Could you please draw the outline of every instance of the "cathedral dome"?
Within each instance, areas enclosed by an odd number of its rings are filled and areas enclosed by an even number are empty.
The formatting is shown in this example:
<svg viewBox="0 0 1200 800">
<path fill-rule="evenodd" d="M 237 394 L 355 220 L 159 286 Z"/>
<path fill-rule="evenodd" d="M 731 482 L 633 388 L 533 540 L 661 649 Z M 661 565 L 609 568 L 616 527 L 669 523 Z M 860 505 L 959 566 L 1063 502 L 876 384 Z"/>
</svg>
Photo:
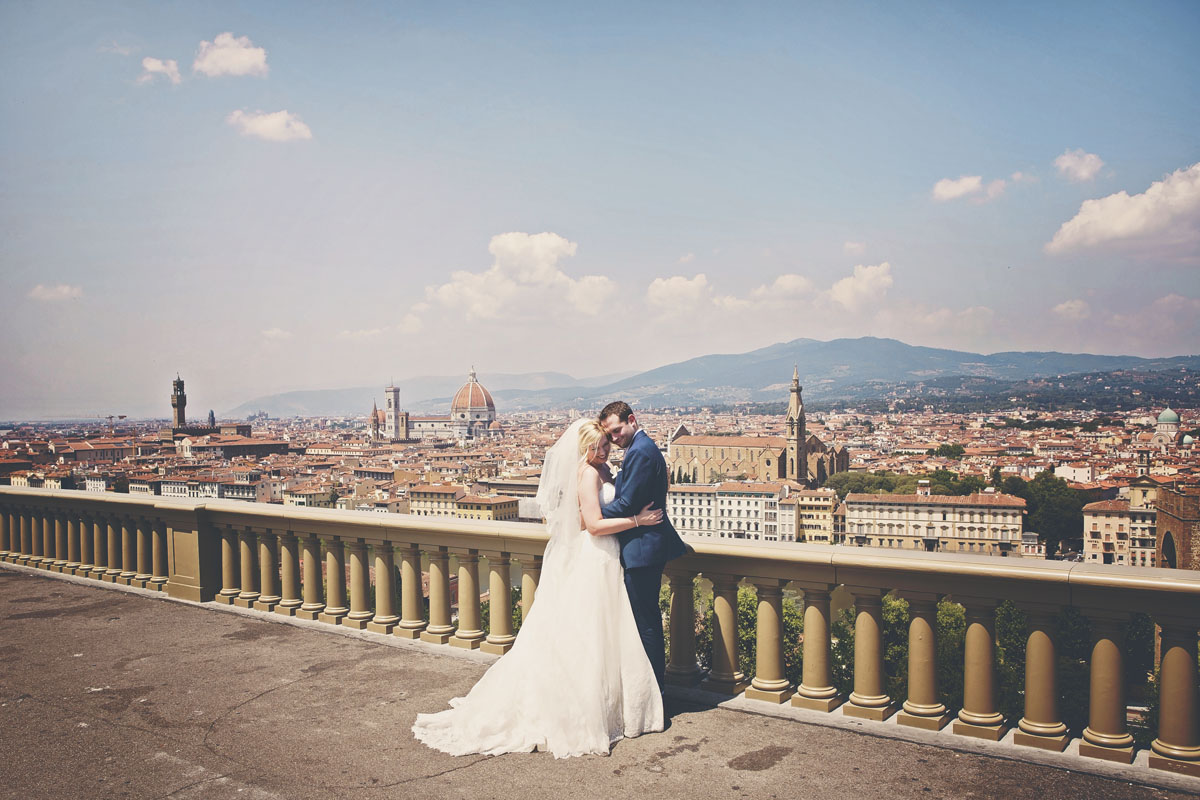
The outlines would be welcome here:
<svg viewBox="0 0 1200 800">
<path fill-rule="evenodd" d="M 1172 410 L 1168 408 L 1161 413 L 1158 417 L 1158 423 L 1163 424 L 1176 424 L 1180 423 L 1180 418 L 1178 414 Z"/>
<path fill-rule="evenodd" d="M 495 406 L 491 394 L 477 381 L 476 372 L 472 368 L 467 382 L 456 392 L 451 405 L 451 415 L 475 411 L 489 411 L 495 414 Z"/>
</svg>

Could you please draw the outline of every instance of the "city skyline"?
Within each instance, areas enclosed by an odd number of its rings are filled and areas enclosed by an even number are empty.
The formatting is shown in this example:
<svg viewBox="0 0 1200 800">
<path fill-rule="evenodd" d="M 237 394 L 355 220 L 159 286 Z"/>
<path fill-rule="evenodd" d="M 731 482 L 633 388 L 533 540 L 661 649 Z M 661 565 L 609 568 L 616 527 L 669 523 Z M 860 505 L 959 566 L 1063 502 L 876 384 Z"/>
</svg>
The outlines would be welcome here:
<svg viewBox="0 0 1200 800">
<path fill-rule="evenodd" d="M 461 374 L 472 363 L 502 372 L 561 371 L 577 377 L 646 369 L 713 352 L 741 352 L 791 339 L 884 336 L 914 344 L 981 352 L 1036 350 L 1166 356 L 1200 351 L 1200 112 L 1193 101 L 1200 65 L 1191 50 L 1200 22 L 1194 3 L 1070 4 L 992 9 L 854 4 L 830 10 L 767 4 L 731 11 L 682 6 L 581 8 L 524 4 L 518 9 L 286 5 L 174 7 L 132 3 L 115 8 L 51 3 L 4 9 L 0 143 L 0 317 L 4 339 L 0 417 L 54 417 L 54 409 L 137 414 L 165 405 L 165 382 L 178 371 L 219 410 L 269 392 L 382 383 L 394 375 Z"/>
</svg>

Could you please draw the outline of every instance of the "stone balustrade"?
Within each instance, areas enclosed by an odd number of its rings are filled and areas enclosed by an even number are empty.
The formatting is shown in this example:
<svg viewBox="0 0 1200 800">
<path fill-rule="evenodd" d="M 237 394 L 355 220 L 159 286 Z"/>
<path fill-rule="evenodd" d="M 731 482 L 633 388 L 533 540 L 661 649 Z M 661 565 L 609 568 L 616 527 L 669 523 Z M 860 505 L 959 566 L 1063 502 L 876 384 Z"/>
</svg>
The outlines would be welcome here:
<svg viewBox="0 0 1200 800">
<path fill-rule="evenodd" d="M 1161 628 L 1159 723 L 1148 759 L 1150 767 L 1200 777 L 1200 704 L 1197 669 L 1200 573 L 1180 570 L 1119 568 L 1059 562 L 812 545 L 741 548 L 706 543 L 668 566 L 671 594 L 668 682 L 773 703 L 880 722 L 894 715 L 899 724 L 996 741 L 1015 725 L 1015 744 L 1061 752 L 1072 739 L 1059 711 L 1054 616 L 1073 606 L 1092 622 L 1088 722 L 1079 739 L 1080 754 L 1130 764 L 1136 753 L 1126 722 L 1123 636 L 1131 613 L 1148 613 Z M 512 647 L 511 566 L 521 566 L 523 614 L 534 601 L 546 536 L 541 525 L 354 513 L 227 501 L 183 502 L 121 495 L 0 487 L 0 560 L 100 580 L 154 589 L 192 601 L 226 603 L 444 645 L 502 654 Z M 1029 613 L 1023 717 L 1005 720 L 997 704 L 995 607 L 1009 599 Z M 940 702 L 937 687 L 936 601 L 946 596 L 963 605 L 966 619 L 963 708 L 949 710 Z M 908 698 L 888 697 L 883 655 L 881 600 L 890 592 L 909 600 Z M 831 592 L 842 586 L 855 598 L 854 691 L 840 695 L 831 676 Z M 785 588 L 803 594 L 804 639 L 801 682 L 793 686 L 784 674 L 781 602 Z M 737 589 L 744 582 L 757 592 L 756 670 L 751 681 L 738 668 Z M 693 583 L 698 576 L 711 581 L 714 607 L 711 670 L 703 672 L 696 659 Z M 485 635 L 479 596 L 480 559 L 487 560 L 490 614 Z M 457 562 L 457 598 L 451 598 L 451 557 Z M 422 564 L 427 564 L 428 590 L 422 588 Z"/>
</svg>

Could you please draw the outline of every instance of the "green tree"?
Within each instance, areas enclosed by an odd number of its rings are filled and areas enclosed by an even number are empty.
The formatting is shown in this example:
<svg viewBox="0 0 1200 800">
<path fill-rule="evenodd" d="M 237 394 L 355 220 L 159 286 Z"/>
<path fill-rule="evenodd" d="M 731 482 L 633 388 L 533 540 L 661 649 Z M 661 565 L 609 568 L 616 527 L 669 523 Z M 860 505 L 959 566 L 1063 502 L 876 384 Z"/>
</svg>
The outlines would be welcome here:
<svg viewBox="0 0 1200 800">
<path fill-rule="evenodd" d="M 1081 538 L 1083 526 L 1082 508 L 1084 503 L 1079 494 L 1070 488 L 1065 480 L 1055 477 L 1050 471 L 1043 471 L 1027 484 L 1028 494 L 1030 527 L 1041 535 L 1046 542 L 1048 558 L 1057 552 L 1062 542 Z"/>
</svg>

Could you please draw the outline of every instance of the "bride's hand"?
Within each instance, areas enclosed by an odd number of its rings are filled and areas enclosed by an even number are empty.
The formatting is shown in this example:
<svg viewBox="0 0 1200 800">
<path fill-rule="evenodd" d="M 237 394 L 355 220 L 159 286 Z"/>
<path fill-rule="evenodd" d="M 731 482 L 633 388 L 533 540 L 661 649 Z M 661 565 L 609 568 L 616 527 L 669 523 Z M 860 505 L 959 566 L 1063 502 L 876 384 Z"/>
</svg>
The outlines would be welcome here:
<svg viewBox="0 0 1200 800">
<path fill-rule="evenodd" d="M 651 509 L 653 502 L 647 504 L 639 513 L 635 515 L 634 519 L 637 526 L 650 526 L 655 525 L 662 521 L 663 513 L 661 509 Z"/>
</svg>

